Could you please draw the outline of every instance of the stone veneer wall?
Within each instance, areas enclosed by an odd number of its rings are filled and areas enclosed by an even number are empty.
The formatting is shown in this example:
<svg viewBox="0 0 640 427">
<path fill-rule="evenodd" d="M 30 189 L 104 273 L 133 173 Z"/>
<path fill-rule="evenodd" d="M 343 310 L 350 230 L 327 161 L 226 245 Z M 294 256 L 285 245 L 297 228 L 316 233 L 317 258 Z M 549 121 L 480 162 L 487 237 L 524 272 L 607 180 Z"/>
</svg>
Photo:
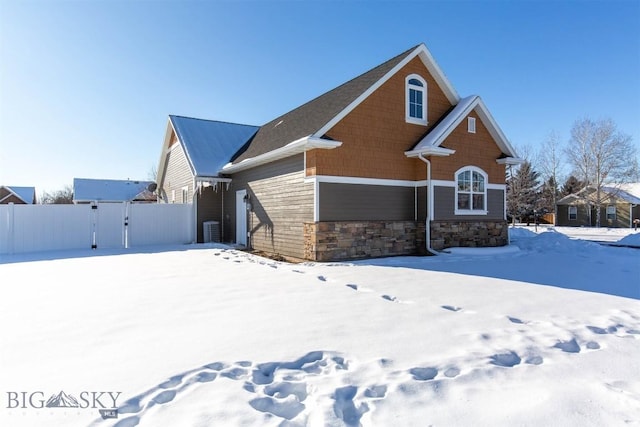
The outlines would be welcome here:
<svg viewBox="0 0 640 427">
<path fill-rule="evenodd" d="M 466 221 L 432 221 L 431 226 L 431 245 L 434 250 L 440 250 L 451 247 L 490 247 L 503 246 L 508 244 L 508 225 L 505 220 L 495 221 L 481 221 L 470 220 Z"/>
<path fill-rule="evenodd" d="M 387 256 L 425 254 L 424 246 L 425 228 L 424 223 L 413 221 L 328 221 L 328 222 L 304 223 L 304 258 L 316 261 L 333 261 Z"/>
</svg>

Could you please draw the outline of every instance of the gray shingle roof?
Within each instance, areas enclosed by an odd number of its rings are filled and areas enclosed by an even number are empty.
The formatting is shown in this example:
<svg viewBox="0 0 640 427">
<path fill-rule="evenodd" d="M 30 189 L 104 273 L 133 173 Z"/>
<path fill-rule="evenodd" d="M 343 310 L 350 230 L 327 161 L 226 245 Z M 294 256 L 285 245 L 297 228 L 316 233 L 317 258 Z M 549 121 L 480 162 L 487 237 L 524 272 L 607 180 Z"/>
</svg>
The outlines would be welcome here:
<svg viewBox="0 0 640 427">
<path fill-rule="evenodd" d="M 313 134 L 319 130 L 391 70 L 420 45 L 411 48 L 395 57 L 334 89 L 279 117 L 262 126 L 245 150 L 241 152 L 232 159 L 234 163 L 266 153 L 282 147 L 289 143 Z"/>
</svg>

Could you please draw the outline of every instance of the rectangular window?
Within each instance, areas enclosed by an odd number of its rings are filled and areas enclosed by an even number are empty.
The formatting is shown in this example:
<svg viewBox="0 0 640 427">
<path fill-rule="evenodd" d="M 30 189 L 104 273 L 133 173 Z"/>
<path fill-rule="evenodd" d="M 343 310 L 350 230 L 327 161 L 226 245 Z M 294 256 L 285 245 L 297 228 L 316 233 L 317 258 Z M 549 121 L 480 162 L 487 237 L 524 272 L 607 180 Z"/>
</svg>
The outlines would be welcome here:
<svg viewBox="0 0 640 427">
<path fill-rule="evenodd" d="M 188 196 L 188 187 L 183 187 L 182 190 L 182 203 L 189 203 Z"/>
<path fill-rule="evenodd" d="M 171 203 L 175 203 L 175 190 L 174 188 L 171 192 Z"/>
<path fill-rule="evenodd" d="M 468 117 L 468 132 L 471 133 L 476 133 L 476 119 L 473 117 Z"/>
<path fill-rule="evenodd" d="M 577 207 L 575 206 L 569 206 L 568 210 L 569 220 L 577 220 Z"/>
<path fill-rule="evenodd" d="M 470 202 L 470 194 L 466 193 L 459 193 L 458 196 L 458 209 L 463 210 L 469 210 L 471 209 Z"/>
<path fill-rule="evenodd" d="M 410 110 L 410 117 L 419 119 L 423 119 L 423 115 L 422 108 L 423 105 L 422 98 L 423 93 L 421 91 L 410 89 L 410 104 L 409 102 Z"/>
<path fill-rule="evenodd" d="M 616 206 L 614 205 L 608 205 L 606 209 L 606 219 L 609 220 L 615 220 L 616 218 Z"/>
</svg>

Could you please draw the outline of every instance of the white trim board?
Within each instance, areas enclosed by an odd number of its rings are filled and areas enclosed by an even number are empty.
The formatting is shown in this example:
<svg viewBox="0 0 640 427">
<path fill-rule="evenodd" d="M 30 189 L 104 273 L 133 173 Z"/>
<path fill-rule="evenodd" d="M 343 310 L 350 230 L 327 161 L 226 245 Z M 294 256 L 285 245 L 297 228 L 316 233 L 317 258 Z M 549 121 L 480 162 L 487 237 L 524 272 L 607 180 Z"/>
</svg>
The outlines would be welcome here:
<svg viewBox="0 0 640 427">
<path fill-rule="evenodd" d="M 448 187 L 455 188 L 456 186 L 456 182 L 454 181 L 442 180 L 432 180 L 432 184 L 435 188 L 435 186 L 442 187 Z M 506 184 L 487 183 L 486 186 L 487 189 L 495 190 L 499 190 L 506 191 Z"/>
<path fill-rule="evenodd" d="M 304 177 L 304 183 L 333 183 L 344 184 L 367 185 L 386 186 L 409 187 L 424 187 L 428 184 L 426 180 L 415 181 L 372 178 L 350 177 L 334 176 L 317 175 L 309 177 Z"/>
</svg>

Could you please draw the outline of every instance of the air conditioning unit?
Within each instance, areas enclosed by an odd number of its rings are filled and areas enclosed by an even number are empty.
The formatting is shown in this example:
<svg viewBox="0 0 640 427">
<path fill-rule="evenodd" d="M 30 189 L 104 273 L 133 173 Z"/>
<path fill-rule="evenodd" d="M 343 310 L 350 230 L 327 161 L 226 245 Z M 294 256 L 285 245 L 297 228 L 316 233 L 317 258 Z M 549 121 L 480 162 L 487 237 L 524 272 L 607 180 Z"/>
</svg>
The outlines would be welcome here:
<svg viewBox="0 0 640 427">
<path fill-rule="evenodd" d="M 221 238 L 220 237 L 220 225 L 219 221 L 204 221 L 203 224 L 203 239 L 204 243 L 216 242 L 220 242 Z"/>
</svg>

